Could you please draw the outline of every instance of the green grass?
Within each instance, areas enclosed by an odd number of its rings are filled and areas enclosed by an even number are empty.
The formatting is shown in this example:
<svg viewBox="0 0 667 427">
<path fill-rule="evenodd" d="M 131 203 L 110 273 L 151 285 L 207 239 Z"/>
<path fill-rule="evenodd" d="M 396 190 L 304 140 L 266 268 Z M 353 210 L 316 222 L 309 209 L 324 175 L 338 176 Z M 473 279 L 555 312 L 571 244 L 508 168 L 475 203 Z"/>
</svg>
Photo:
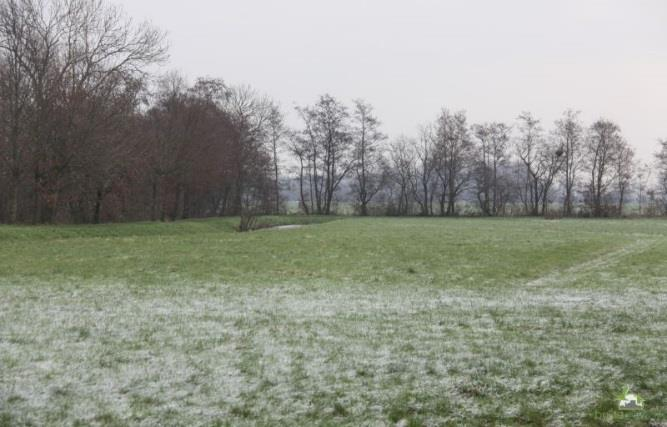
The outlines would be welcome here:
<svg viewBox="0 0 667 427">
<path fill-rule="evenodd" d="M 660 220 L 418 219 L 308 218 L 293 216 L 262 219 L 271 224 L 310 224 L 298 229 L 235 233 L 233 219 L 151 224 L 57 227 L 0 227 L 0 425 L 48 424 L 275 425 L 354 425 L 378 423 L 416 425 L 643 425 L 667 421 L 667 224 Z M 615 397 L 626 383 L 646 399 L 646 409 L 636 414 L 617 411 Z"/>
</svg>

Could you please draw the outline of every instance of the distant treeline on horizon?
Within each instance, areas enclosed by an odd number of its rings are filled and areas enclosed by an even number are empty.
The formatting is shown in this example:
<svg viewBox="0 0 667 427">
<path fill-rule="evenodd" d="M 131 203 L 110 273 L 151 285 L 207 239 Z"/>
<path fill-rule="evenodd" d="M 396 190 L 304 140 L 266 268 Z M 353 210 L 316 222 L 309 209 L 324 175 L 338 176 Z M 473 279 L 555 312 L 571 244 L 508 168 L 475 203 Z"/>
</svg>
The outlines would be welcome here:
<svg viewBox="0 0 667 427">
<path fill-rule="evenodd" d="M 136 25 L 113 4 L 100 0 L 0 0 L 0 223 L 90 223 L 143 220 L 176 220 L 188 218 L 285 213 L 287 209 L 286 190 L 298 201 L 298 211 L 306 214 L 333 215 L 340 201 L 346 201 L 358 215 L 507 215 L 620 216 L 628 214 L 626 204 L 631 199 L 639 206 L 631 214 L 660 215 L 667 213 L 667 140 L 657 141 L 655 162 L 643 166 L 635 160 L 633 147 L 624 139 L 619 124 L 603 119 L 585 125 L 576 111 L 569 110 L 547 130 L 530 112 L 522 112 L 513 123 L 468 123 L 465 112 L 442 111 L 414 137 L 387 138 L 371 104 L 356 99 L 349 106 L 330 95 L 321 95 L 312 106 L 296 107 L 302 124 L 298 129 L 288 128 L 279 104 L 247 86 L 231 86 L 219 79 L 199 79 L 192 85 L 178 73 L 155 76 L 148 71 L 168 59 L 165 34 L 148 24 Z"/>
</svg>

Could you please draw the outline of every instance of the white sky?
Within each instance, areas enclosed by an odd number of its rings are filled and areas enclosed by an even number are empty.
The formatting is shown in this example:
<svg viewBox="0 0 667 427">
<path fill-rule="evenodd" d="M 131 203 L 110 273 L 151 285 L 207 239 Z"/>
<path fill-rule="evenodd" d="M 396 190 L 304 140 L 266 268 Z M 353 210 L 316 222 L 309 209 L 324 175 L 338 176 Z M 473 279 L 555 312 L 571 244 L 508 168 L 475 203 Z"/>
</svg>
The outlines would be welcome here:
<svg viewBox="0 0 667 427">
<path fill-rule="evenodd" d="M 248 84 L 278 100 L 290 114 L 294 105 L 312 104 L 320 94 L 329 93 L 345 102 L 359 97 L 373 103 L 388 135 L 415 134 L 418 125 L 434 119 L 441 107 L 467 110 L 471 122 L 498 120 L 510 122 L 523 110 L 531 110 L 548 128 L 566 107 L 580 110 L 587 123 L 602 116 L 619 122 L 627 138 L 646 160 L 655 151 L 657 138 L 667 138 L 667 0 L 266 0 L 117 0 L 134 19 L 147 20 L 169 33 L 171 60 L 165 68 L 179 70 L 193 79 L 198 76 L 221 77 L 229 84 Z"/>
</svg>

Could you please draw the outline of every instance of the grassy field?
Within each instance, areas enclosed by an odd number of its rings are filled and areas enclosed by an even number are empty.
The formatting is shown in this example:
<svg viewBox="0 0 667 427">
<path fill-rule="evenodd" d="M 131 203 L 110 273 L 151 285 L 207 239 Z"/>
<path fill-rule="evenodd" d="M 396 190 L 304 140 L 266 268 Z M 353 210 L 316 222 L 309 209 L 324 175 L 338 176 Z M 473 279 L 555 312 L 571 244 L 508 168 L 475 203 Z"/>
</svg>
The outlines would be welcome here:
<svg viewBox="0 0 667 427">
<path fill-rule="evenodd" d="M 340 219 L 333 221 L 315 218 L 304 228 L 285 230 L 271 229 L 243 234 L 234 232 L 232 220 L 195 221 L 170 224 L 140 224 L 79 227 L 0 227 L 0 425 L 464 425 L 667 425 L 667 222 L 656 220 L 611 221 L 500 219 Z M 626 384 L 646 399 L 646 410 L 630 413 L 618 411 L 616 396 Z M 273 223 L 305 222 L 302 217 L 266 218 Z"/>
</svg>

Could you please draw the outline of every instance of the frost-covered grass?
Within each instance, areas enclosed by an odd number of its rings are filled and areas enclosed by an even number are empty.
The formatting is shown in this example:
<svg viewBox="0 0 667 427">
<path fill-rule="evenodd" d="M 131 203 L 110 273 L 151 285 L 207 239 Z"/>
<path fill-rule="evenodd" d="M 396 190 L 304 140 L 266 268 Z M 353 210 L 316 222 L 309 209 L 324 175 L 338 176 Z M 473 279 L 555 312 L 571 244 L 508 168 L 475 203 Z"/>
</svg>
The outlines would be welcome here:
<svg viewBox="0 0 667 427">
<path fill-rule="evenodd" d="M 347 219 L 294 229 L 235 234 L 230 220 L 60 228 L 0 227 L 0 425 L 277 425 L 392 425 L 400 422 L 416 425 L 571 425 L 659 425 L 667 420 L 667 221 L 568 221 L 460 219 Z M 626 384 L 646 399 L 644 412 L 624 413 L 617 410 L 615 397 Z M 270 219 L 280 225 L 298 220 Z"/>
</svg>

